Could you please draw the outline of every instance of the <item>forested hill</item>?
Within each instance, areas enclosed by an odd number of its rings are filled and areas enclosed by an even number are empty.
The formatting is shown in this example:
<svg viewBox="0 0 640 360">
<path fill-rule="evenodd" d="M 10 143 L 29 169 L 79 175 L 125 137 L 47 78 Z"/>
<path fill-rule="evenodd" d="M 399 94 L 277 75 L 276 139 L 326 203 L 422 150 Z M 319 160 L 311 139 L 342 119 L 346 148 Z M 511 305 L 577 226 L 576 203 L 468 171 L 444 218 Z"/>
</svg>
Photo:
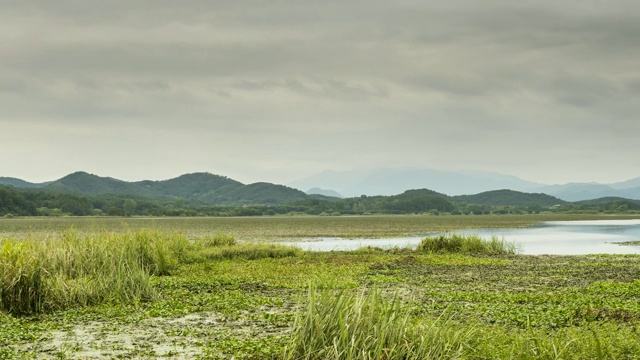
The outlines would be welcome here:
<svg viewBox="0 0 640 360">
<path fill-rule="evenodd" d="M 108 177 L 102 177 L 84 172 L 76 172 L 37 189 L 49 193 L 65 193 L 85 195 L 104 195 L 109 194 L 132 195 L 153 198 L 178 198 L 210 205 L 279 204 L 307 198 L 306 194 L 299 190 L 279 185 L 268 183 L 259 183 L 246 185 L 227 177 L 206 173 L 198 173 L 186 174 L 170 180 L 129 182 Z M 21 187 L 19 182 L 14 182 L 9 185 Z"/>
<path fill-rule="evenodd" d="M 16 187 L 27 188 L 37 188 L 45 186 L 49 184 L 50 183 L 31 183 L 17 178 L 9 177 L 0 177 L 0 185 L 7 185 Z"/>
<path fill-rule="evenodd" d="M 640 202 L 621 198 L 606 198 L 585 202 L 567 202 L 546 194 L 521 192 L 510 190 L 489 191 L 473 195 L 450 196 L 427 189 L 408 190 L 398 195 L 386 196 L 361 196 L 343 199 L 315 194 L 311 195 L 290 187 L 264 182 L 260 182 L 247 185 L 227 177 L 206 173 L 186 174 L 169 180 L 129 182 L 108 177 L 102 177 L 82 172 L 76 172 L 53 182 L 44 184 L 32 184 L 15 178 L 1 178 L 7 185 L 0 184 L 0 216 L 11 215 L 26 216 L 35 215 L 54 216 L 65 215 L 141 215 L 156 216 L 199 215 L 234 216 L 289 214 L 332 215 L 389 214 L 515 214 L 541 212 L 605 213 L 640 212 Z"/>
<path fill-rule="evenodd" d="M 461 195 L 452 197 L 455 201 L 483 205 L 494 205 L 517 206 L 534 206 L 549 207 L 551 206 L 565 204 L 566 202 L 550 195 L 539 193 L 527 193 L 504 189 L 505 190 L 488 191 L 473 195 Z"/>
</svg>

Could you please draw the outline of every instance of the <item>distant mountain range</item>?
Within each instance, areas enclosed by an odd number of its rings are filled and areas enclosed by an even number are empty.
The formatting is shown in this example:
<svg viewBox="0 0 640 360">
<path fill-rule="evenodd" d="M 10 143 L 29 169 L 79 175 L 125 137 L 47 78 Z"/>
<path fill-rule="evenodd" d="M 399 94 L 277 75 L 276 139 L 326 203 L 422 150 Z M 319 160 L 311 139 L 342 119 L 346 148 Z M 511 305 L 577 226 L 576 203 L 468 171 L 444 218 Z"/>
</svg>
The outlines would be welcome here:
<svg viewBox="0 0 640 360">
<path fill-rule="evenodd" d="M 344 198 L 344 196 L 337 192 L 333 190 L 322 189 L 318 188 L 312 188 L 308 190 L 305 192 L 309 195 L 321 195 L 329 197 Z"/>
<path fill-rule="evenodd" d="M 309 189 L 314 187 L 333 190 L 347 197 L 383 195 L 394 195 L 399 194 L 408 189 L 428 188 L 443 194 L 454 195 L 473 194 L 489 190 L 508 189 L 523 191 L 529 191 L 541 186 L 541 184 L 526 181 L 513 176 L 484 173 L 467 173 L 426 169 L 383 169 L 370 171 L 326 171 L 314 176 L 289 183 L 289 186 L 300 189 Z"/>
<path fill-rule="evenodd" d="M 108 177 L 102 177 L 84 172 L 76 172 L 55 181 L 39 184 L 30 183 L 19 179 L 0 177 L 0 183 L 20 188 L 37 189 L 47 192 L 61 192 L 88 195 L 117 194 L 126 194 L 154 198 L 182 198 L 210 205 L 241 204 L 280 204 L 308 198 L 304 192 L 286 186 L 262 182 L 246 185 L 229 178 L 208 173 L 198 173 L 186 174 L 173 179 L 158 181 L 147 180 L 135 182 L 128 182 Z"/>
<path fill-rule="evenodd" d="M 640 200 L 640 178 L 612 184 L 582 183 L 573 183 L 561 185 L 547 185 L 528 181 L 512 176 L 493 173 L 470 173 L 424 169 L 406 169 L 402 170 L 381 170 L 364 172 L 352 171 L 339 172 L 327 171 L 312 177 L 291 183 L 287 186 L 263 182 L 247 184 L 222 176 L 208 173 L 198 173 L 186 174 L 169 180 L 128 182 L 108 177 L 102 177 L 84 172 L 76 172 L 57 180 L 43 183 L 31 183 L 17 178 L 0 177 L 0 184 L 30 190 L 88 195 L 119 194 L 153 198 L 179 198 L 207 205 L 278 205 L 311 198 L 321 199 L 368 196 L 392 196 L 406 194 L 408 190 L 432 191 L 447 196 L 452 201 L 488 205 L 525 206 L 551 206 L 569 202 L 575 202 L 603 198 L 620 198 Z M 298 189 L 309 189 L 306 193 Z"/>
<path fill-rule="evenodd" d="M 326 171 L 310 177 L 289 183 L 288 185 L 302 190 L 316 188 L 334 191 L 347 197 L 399 194 L 408 189 L 414 189 L 427 188 L 435 191 L 453 196 L 472 194 L 505 189 L 530 193 L 542 193 L 553 196 L 566 201 L 578 201 L 594 199 L 605 197 L 617 197 L 640 200 L 640 177 L 622 182 L 609 184 L 587 183 L 572 183 L 561 185 L 551 185 L 527 181 L 514 176 L 495 173 L 446 171 L 430 169 L 383 169 L 368 171 Z"/>
</svg>

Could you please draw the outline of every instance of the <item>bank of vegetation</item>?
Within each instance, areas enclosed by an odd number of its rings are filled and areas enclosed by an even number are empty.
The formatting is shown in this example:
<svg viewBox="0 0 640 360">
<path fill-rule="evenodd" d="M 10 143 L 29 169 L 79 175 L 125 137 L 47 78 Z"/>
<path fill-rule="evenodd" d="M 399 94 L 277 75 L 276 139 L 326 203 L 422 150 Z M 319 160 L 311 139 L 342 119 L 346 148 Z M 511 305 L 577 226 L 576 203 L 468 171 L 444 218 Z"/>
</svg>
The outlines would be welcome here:
<svg viewBox="0 0 640 360">
<path fill-rule="evenodd" d="M 640 353 L 640 339 L 636 330 L 640 323 L 640 264 L 637 256 L 622 255 L 566 256 L 515 256 L 513 246 L 497 238 L 486 242 L 476 237 L 451 234 L 425 238 L 417 249 L 362 249 L 357 251 L 314 253 L 272 244 L 239 242 L 234 236 L 222 233 L 192 238 L 180 233 L 152 230 L 83 232 L 71 229 L 50 238 L 35 236 L 0 241 L 0 358 L 112 358 L 313 359 L 636 359 Z"/>
</svg>

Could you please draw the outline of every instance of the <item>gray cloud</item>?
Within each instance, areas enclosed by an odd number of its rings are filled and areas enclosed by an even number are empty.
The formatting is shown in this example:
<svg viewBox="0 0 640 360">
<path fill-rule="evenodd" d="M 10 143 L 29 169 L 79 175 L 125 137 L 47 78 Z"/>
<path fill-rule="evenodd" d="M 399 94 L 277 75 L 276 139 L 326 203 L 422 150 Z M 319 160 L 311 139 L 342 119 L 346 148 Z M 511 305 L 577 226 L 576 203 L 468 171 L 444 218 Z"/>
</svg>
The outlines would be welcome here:
<svg viewBox="0 0 640 360">
<path fill-rule="evenodd" d="M 156 178 L 191 171 L 229 172 L 244 179 L 286 182 L 321 170 L 397 166 L 480 169 L 510 173 L 540 181 L 619 180 L 637 176 L 638 160 L 633 156 L 640 148 L 629 141 L 638 131 L 640 80 L 640 2 L 628 0 L 509 1 L 505 0 L 453 1 L 241 1 L 55 1 L 38 0 L 26 2 L 1 1 L 0 28 L 0 133 L 8 155 L 0 161 L 6 175 L 49 179 L 46 174 L 60 174 L 61 164 L 52 160 L 63 158 L 69 171 L 81 169 L 118 177 Z M 33 152 L 33 148 L 49 154 L 40 160 Z M 180 165 L 167 169 L 167 162 L 179 159 Z M 86 154 L 79 150 L 88 146 L 99 149 Z"/>
</svg>

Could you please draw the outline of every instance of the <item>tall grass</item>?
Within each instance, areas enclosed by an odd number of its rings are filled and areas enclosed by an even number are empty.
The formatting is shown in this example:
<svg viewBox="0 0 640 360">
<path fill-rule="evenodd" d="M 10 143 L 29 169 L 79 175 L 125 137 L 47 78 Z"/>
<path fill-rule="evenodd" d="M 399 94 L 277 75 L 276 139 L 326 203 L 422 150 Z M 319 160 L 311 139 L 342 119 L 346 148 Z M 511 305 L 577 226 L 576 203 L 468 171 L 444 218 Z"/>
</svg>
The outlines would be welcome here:
<svg viewBox="0 0 640 360">
<path fill-rule="evenodd" d="M 16 315 L 32 314 L 55 310 L 77 305 L 88 305 L 109 301 L 125 301 L 151 299 L 155 294 L 150 283 L 150 275 L 167 275 L 185 256 L 190 243 L 184 236 L 177 234 L 168 234 L 145 230 L 120 234 L 112 233 L 104 233 L 81 235 L 71 230 L 61 234 L 60 239 L 37 239 L 15 240 L 6 239 L 0 241 L 0 308 Z"/>
<path fill-rule="evenodd" d="M 477 235 L 444 234 L 436 236 L 424 238 L 417 247 L 417 251 L 439 253 L 454 253 L 477 254 L 499 255 L 500 254 L 515 254 L 519 251 L 514 243 L 492 236 L 490 240 L 486 240 Z"/>
<path fill-rule="evenodd" d="M 303 360 L 321 359 L 332 360 L 345 359 L 454 359 L 461 358 L 471 344 L 475 331 L 474 327 L 454 326 L 450 317 L 441 317 L 430 322 L 415 322 L 396 296 L 390 300 L 384 299 L 380 291 L 372 290 L 367 293 L 355 294 L 344 291 L 337 293 L 329 291 L 320 292 L 310 289 L 306 307 L 298 315 L 295 321 L 293 339 L 287 350 L 286 358 Z"/>
<path fill-rule="evenodd" d="M 396 295 L 386 299 L 380 290 L 373 289 L 368 292 L 356 293 L 345 291 L 318 290 L 311 288 L 305 303 L 296 316 L 292 337 L 283 357 L 289 360 L 371 360 L 375 359 L 392 360 L 465 359 L 505 359 L 536 360 L 637 358 L 637 354 L 631 356 L 624 350 L 619 351 L 619 356 L 615 355 L 611 344 L 605 344 L 601 338 L 606 333 L 586 332 L 582 328 L 568 329 L 556 332 L 543 329 L 514 330 L 494 325 L 489 325 L 470 319 L 459 321 L 447 310 L 438 317 L 412 315 L 413 304 L 403 302 Z"/>
</svg>

